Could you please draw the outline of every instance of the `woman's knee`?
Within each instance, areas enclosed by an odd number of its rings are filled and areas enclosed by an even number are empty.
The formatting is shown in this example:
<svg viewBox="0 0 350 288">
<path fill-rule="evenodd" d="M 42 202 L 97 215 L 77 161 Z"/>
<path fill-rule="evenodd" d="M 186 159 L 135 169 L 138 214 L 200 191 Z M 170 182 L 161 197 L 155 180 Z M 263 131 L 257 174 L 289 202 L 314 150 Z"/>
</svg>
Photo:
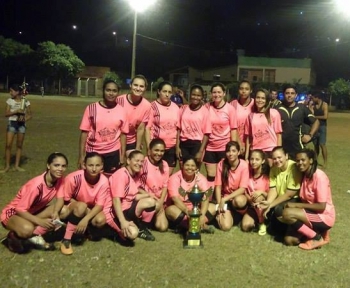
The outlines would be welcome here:
<svg viewBox="0 0 350 288">
<path fill-rule="evenodd" d="M 99 213 L 92 219 L 91 224 L 96 227 L 100 228 L 104 226 L 106 223 L 106 218 L 104 214 L 100 212 L 101 213 Z"/>
<path fill-rule="evenodd" d="M 86 203 L 82 202 L 75 202 L 75 204 L 73 210 L 73 214 L 78 217 L 82 217 L 86 215 L 87 208 L 88 208 Z"/>
<path fill-rule="evenodd" d="M 240 195 L 236 196 L 233 200 L 232 203 L 234 206 L 236 208 L 241 209 L 239 208 L 244 208 L 247 204 L 247 199 L 245 195 Z"/>
</svg>

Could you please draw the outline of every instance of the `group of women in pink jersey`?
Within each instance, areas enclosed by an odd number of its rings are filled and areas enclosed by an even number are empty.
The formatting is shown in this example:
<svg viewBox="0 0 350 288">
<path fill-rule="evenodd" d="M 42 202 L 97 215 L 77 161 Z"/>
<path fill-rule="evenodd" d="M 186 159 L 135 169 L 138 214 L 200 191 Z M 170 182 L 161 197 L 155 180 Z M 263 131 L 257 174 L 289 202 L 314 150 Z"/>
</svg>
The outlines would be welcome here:
<svg viewBox="0 0 350 288">
<path fill-rule="evenodd" d="M 131 241 L 138 237 L 150 241 L 156 240 L 149 228 L 164 232 L 171 228 L 186 227 L 192 206 L 187 194 L 196 184 L 201 191 L 215 190 L 212 197 L 206 197 L 201 205 L 200 225 L 203 232 L 213 233 L 212 223 L 216 222 L 219 229 L 227 232 L 235 223 L 235 215 L 241 215 L 241 229 L 247 232 L 256 229 L 261 236 L 266 234 L 266 219 L 273 217 L 288 227 L 284 234 L 285 243 L 308 250 L 317 248 L 329 242 L 329 229 L 333 226 L 335 217 L 327 175 L 317 168 L 317 158 L 309 149 L 298 153 L 296 162 L 289 160 L 281 145 L 281 118 L 276 110 L 269 107 L 270 99 L 269 92 L 263 89 L 256 91 L 254 102 L 250 83 L 244 80 L 239 84 L 239 98 L 229 103 L 225 100 L 226 88 L 222 83 L 216 83 L 211 86 L 212 101 L 206 105 L 203 101 L 204 91 L 200 85 L 193 85 L 190 90 L 189 103 L 180 108 L 170 100 L 172 84 L 166 81 L 159 84 L 156 100 L 151 103 L 143 97 L 148 86 L 145 76 L 137 75 L 131 81 L 129 94 L 118 96 L 119 87 L 113 80 L 106 81 L 103 86 L 103 99 L 87 106 L 80 125 L 81 134 L 79 147 L 78 170 L 63 178 L 68 162 L 64 154 L 54 153 L 49 156 L 46 172 L 25 184 L 14 199 L 1 213 L 1 223 L 10 231 L 7 238 L 9 250 L 22 253 L 28 243 L 42 249 L 53 249 L 42 237 L 47 231 L 66 225 L 60 249 L 66 256 L 73 253 L 71 242 L 73 234 L 85 234 L 96 235 L 97 230 L 106 224 L 116 232 L 122 240 Z M 199 172 L 201 163 L 205 164 L 207 177 Z M 181 170 L 172 173 L 178 162 Z M 54 205 L 48 205 L 53 198 L 57 198 Z"/>
</svg>

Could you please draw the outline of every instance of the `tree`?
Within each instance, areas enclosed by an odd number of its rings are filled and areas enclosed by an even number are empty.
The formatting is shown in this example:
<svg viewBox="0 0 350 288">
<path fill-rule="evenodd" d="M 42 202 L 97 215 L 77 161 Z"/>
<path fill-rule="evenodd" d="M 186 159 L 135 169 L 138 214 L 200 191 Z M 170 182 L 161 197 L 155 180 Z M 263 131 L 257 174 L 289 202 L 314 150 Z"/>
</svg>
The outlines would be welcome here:
<svg viewBox="0 0 350 288">
<path fill-rule="evenodd" d="M 121 87 L 123 82 L 122 81 L 118 74 L 115 73 L 117 72 L 111 71 L 104 73 L 103 79 L 104 81 L 108 80 L 112 80 L 116 82 L 119 87 Z"/>
<path fill-rule="evenodd" d="M 33 59 L 32 55 L 33 51 L 29 45 L 23 44 L 12 39 L 0 36 L 0 64 L 2 72 L 7 76 L 7 82 L 6 86 L 8 86 L 8 80 L 9 76 L 16 78 L 18 82 L 20 77 L 22 79 L 31 68 L 31 63 L 32 65 L 31 59 Z"/>
<path fill-rule="evenodd" d="M 346 109 L 349 105 L 350 101 L 350 83 L 349 81 L 342 78 L 338 79 L 330 82 L 328 86 L 329 90 L 331 94 L 331 104 L 332 104 L 338 108 L 342 109 Z"/>
<path fill-rule="evenodd" d="M 56 44 L 50 41 L 38 43 L 38 48 L 36 52 L 37 57 L 39 66 L 41 67 L 43 76 L 51 77 L 51 78 L 59 80 L 59 85 L 58 89 L 60 95 L 61 91 L 61 80 L 73 77 L 83 69 L 85 65 L 78 57 L 70 47 L 63 44 Z"/>
</svg>

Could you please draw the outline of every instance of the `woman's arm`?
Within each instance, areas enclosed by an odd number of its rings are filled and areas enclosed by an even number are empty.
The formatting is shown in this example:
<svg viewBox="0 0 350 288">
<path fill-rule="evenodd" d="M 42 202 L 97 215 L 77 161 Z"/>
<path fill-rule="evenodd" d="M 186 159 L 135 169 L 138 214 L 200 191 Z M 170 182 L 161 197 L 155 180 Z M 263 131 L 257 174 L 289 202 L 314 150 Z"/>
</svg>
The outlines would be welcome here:
<svg viewBox="0 0 350 288">
<path fill-rule="evenodd" d="M 120 146 L 120 164 L 124 164 L 126 159 L 126 134 L 122 133 L 120 135 L 121 148 Z"/>
<path fill-rule="evenodd" d="M 208 134 L 204 134 L 199 151 L 197 153 L 195 156 L 196 161 L 199 163 L 201 162 L 203 157 L 203 153 L 204 153 L 209 139 L 209 135 Z"/>
<path fill-rule="evenodd" d="M 246 137 L 245 154 L 245 160 L 248 160 L 249 159 L 250 145 L 250 136 L 248 136 Z"/>
<path fill-rule="evenodd" d="M 282 134 L 280 133 L 278 133 L 276 134 L 277 138 L 277 146 L 282 146 Z"/>
<path fill-rule="evenodd" d="M 145 131 L 145 135 L 146 147 L 146 151 L 148 151 L 150 142 L 151 142 L 151 134 L 150 127 L 147 127 L 146 125 Z"/>
<path fill-rule="evenodd" d="M 78 169 L 82 169 L 83 162 L 84 162 L 86 147 L 86 143 L 88 135 L 88 132 L 86 131 L 81 131 L 81 133 L 79 141 L 79 152 L 78 165 Z"/>
<path fill-rule="evenodd" d="M 31 107 L 30 105 L 26 107 L 25 114 L 25 121 L 27 121 L 31 119 L 32 119 L 32 114 Z"/>
<path fill-rule="evenodd" d="M 17 215 L 31 222 L 37 226 L 43 227 L 48 229 L 52 229 L 54 228 L 54 224 L 52 223 L 52 219 L 48 218 L 44 219 L 36 216 L 26 211 L 25 212 L 21 212 L 17 211 Z"/>
<path fill-rule="evenodd" d="M 103 207 L 100 205 L 95 205 L 80 221 L 77 226 L 75 232 L 78 234 L 83 234 L 85 231 L 91 219 L 95 217 L 97 214 L 101 212 Z"/>
<path fill-rule="evenodd" d="M 178 127 L 177 131 L 176 140 L 176 155 L 178 159 L 181 159 L 182 157 L 182 155 L 180 147 L 180 130 Z"/>
<path fill-rule="evenodd" d="M 175 206 L 177 207 L 184 213 L 188 216 L 188 214 L 189 212 L 187 207 L 179 197 L 175 196 L 176 197 L 172 197 L 172 200 Z"/>
<path fill-rule="evenodd" d="M 286 208 L 295 208 L 306 209 L 311 210 L 317 212 L 322 212 L 324 211 L 326 207 L 326 203 L 325 202 L 319 203 L 311 203 L 313 204 L 307 203 L 297 203 L 289 202 L 286 204 Z"/>
<path fill-rule="evenodd" d="M 136 150 L 141 150 L 141 148 L 143 141 L 145 130 L 145 123 L 140 123 L 140 124 L 137 129 L 136 136 Z"/>
<path fill-rule="evenodd" d="M 229 194 L 223 197 L 223 198 L 225 201 L 226 202 L 235 198 L 236 197 L 245 193 L 246 188 L 241 187 L 233 191 Z"/>
</svg>

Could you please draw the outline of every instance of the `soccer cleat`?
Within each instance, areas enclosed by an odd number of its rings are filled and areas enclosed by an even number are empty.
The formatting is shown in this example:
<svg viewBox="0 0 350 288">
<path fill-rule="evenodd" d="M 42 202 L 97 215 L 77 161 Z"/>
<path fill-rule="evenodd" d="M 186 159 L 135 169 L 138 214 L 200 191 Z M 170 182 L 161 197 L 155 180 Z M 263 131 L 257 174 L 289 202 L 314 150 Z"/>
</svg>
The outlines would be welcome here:
<svg viewBox="0 0 350 288">
<path fill-rule="evenodd" d="M 155 238 L 150 231 L 146 228 L 143 230 L 139 231 L 138 238 L 145 239 L 143 240 L 150 241 L 155 241 Z"/>
<path fill-rule="evenodd" d="M 33 248 L 46 251 L 51 251 L 55 250 L 55 247 L 53 243 L 47 243 L 41 235 L 36 235 L 32 237 L 26 240 L 30 243 L 35 247 Z"/>
<path fill-rule="evenodd" d="M 329 243 L 330 243 L 330 230 L 327 230 L 322 233 L 321 234 L 321 235 L 324 240 L 324 242 Z"/>
<path fill-rule="evenodd" d="M 304 250 L 310 250 L 317 249 L 323 246 L 323 245 L 328 244 L 323 240 L 322 236 L 319 240 L 312 239 L 305 242 L 306 243 L 300 243 L 298 247 Z"/>
<path fill-rule="evenodd" d="M 263 223 L 259 225 L 258 235 L 259 234 L 261 236 L 262 236 L 266 235 L 267 231 L 267 226 Z"/>
<path fill-rule="evenodd" d="M 14 231 L 10 231 L 7 236 L 7 241 L 8 247 L 11 252 L 18 253 L 20 254 L 25 252 L 24 244 L 24 240 L 20 239 L 16 234 Z"/>
<path fill-rule="evenodd" d="M 61 245 L 60 249 L 62 254 L 67 255 L 72 255 L 73 253 L 72 244 L 71 246 L 71 241 L 69 240 L 63 239 Z"/>
</svg>

